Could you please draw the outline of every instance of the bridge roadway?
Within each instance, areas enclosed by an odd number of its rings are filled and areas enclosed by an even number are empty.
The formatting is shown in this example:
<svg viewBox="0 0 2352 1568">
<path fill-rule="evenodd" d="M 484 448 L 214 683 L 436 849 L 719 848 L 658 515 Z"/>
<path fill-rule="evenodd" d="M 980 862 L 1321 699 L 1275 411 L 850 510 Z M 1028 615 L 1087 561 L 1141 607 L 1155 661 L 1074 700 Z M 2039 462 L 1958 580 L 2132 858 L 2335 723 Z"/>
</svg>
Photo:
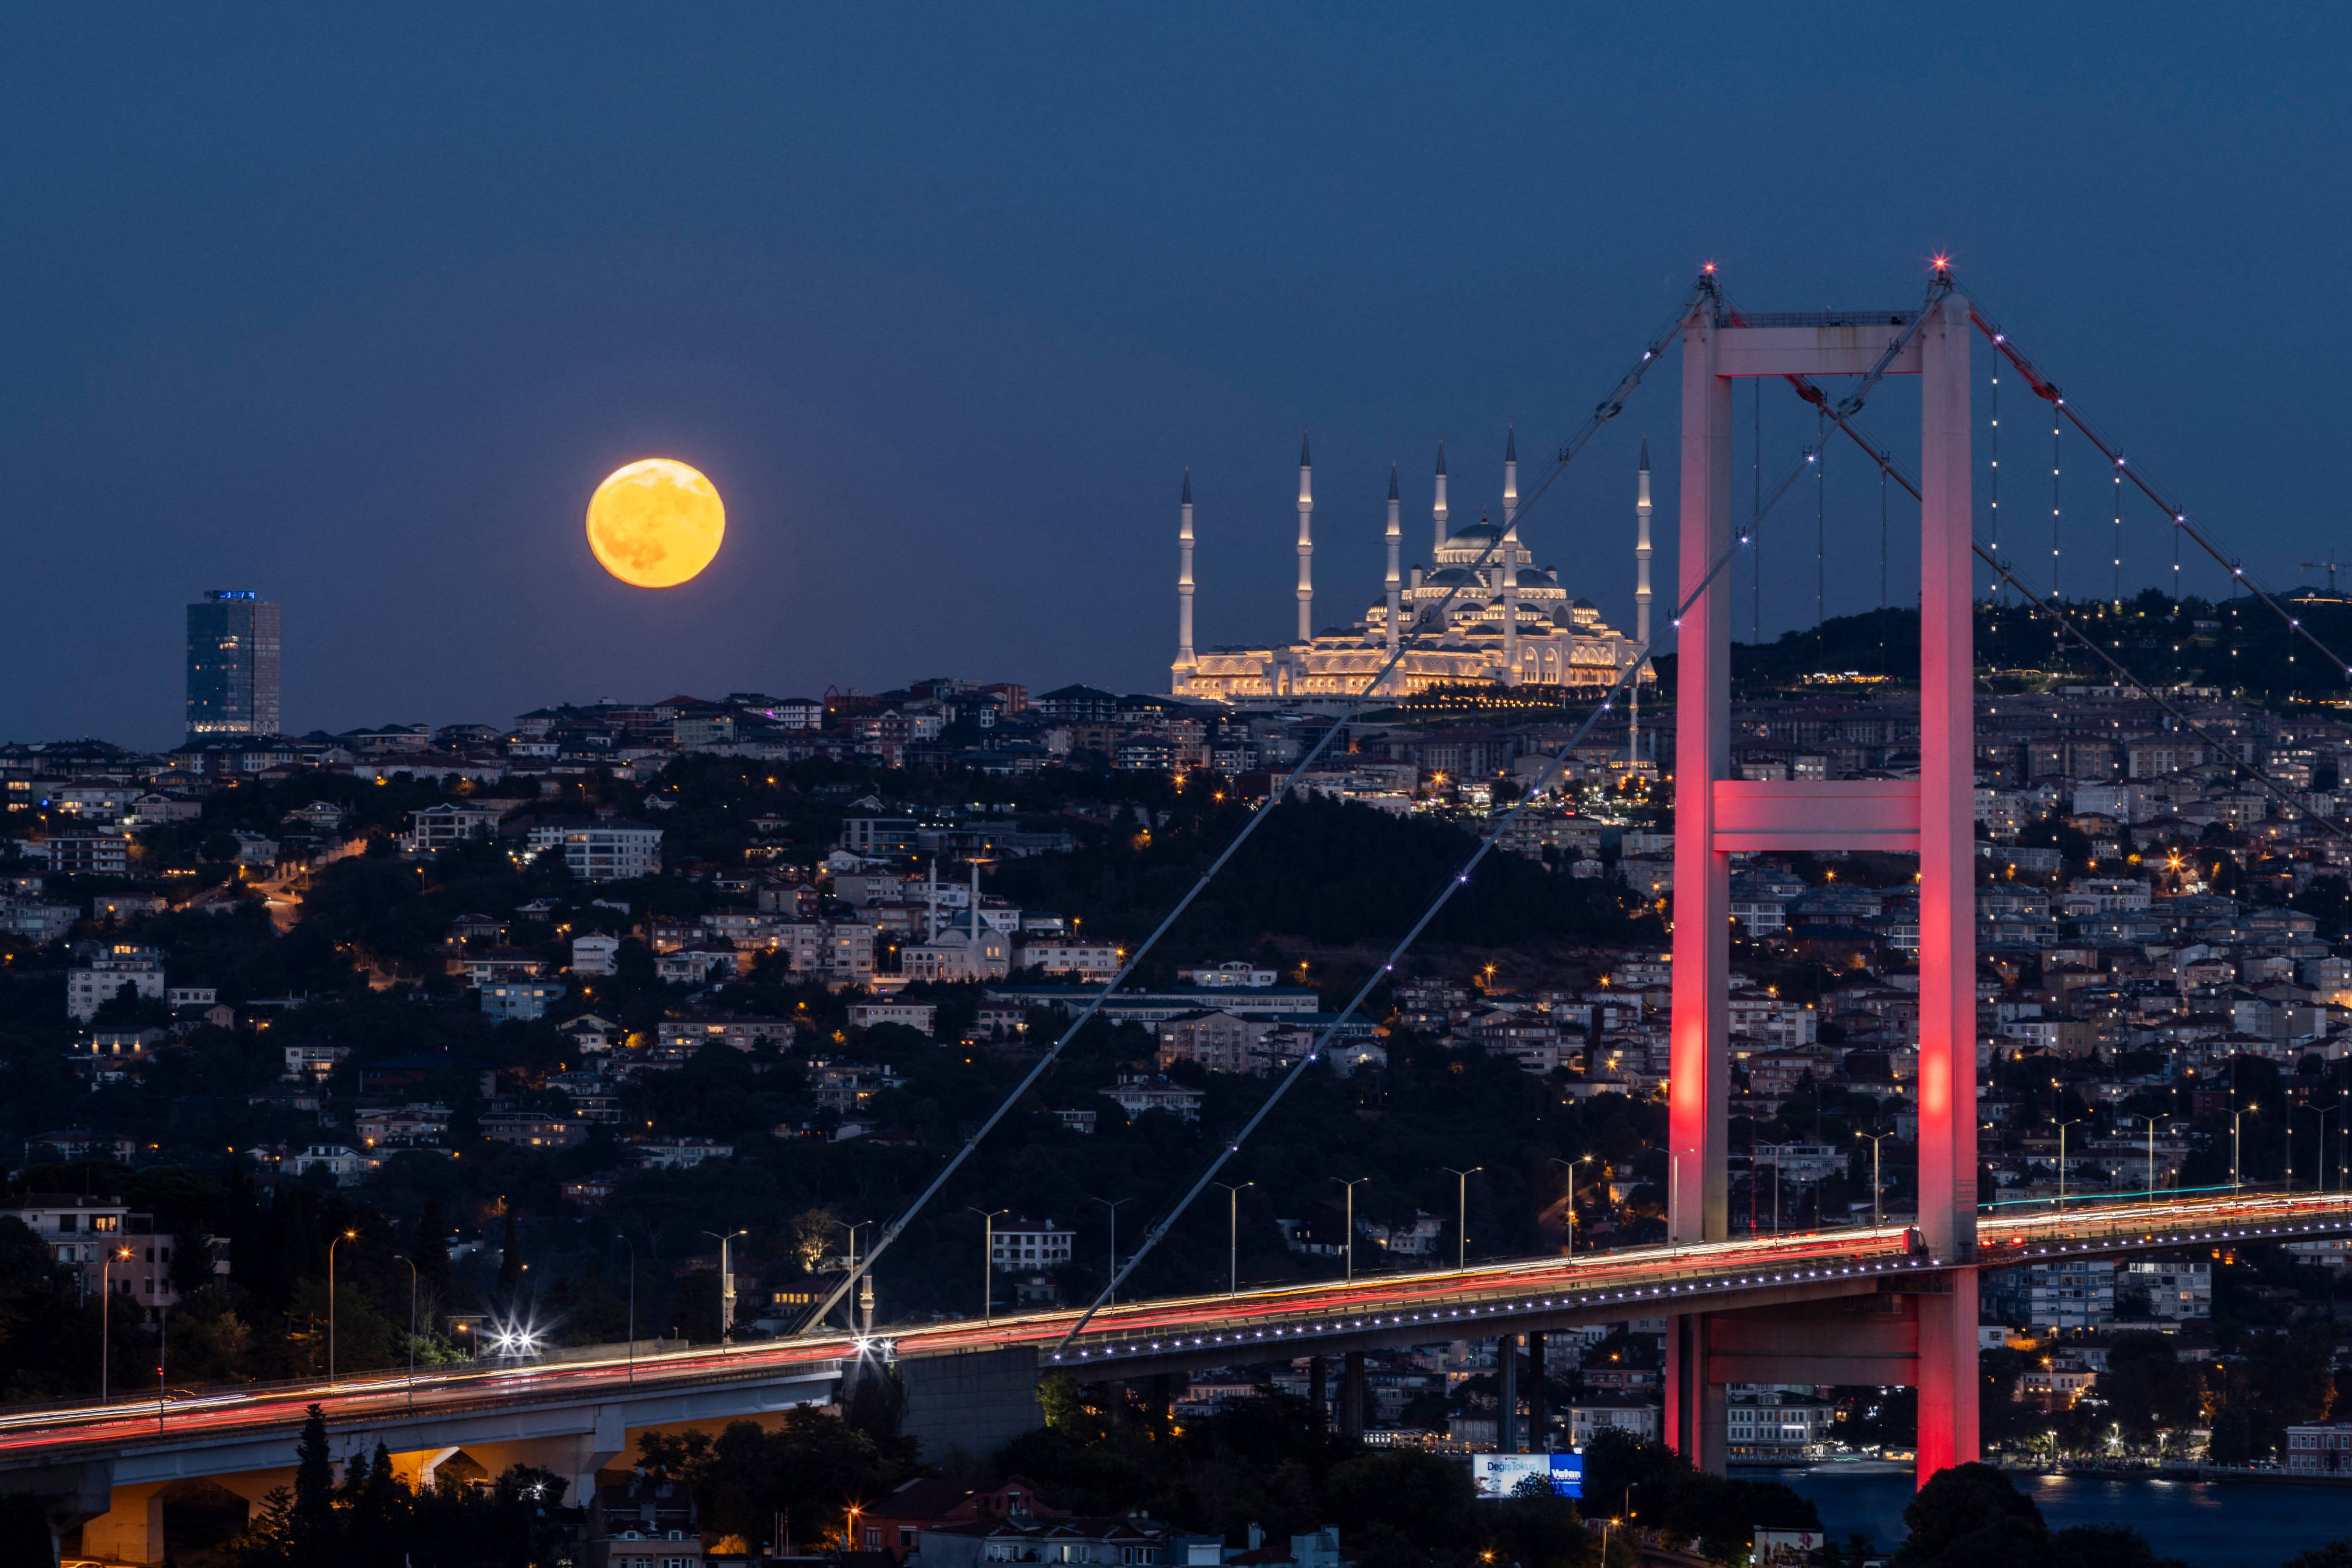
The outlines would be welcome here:
<svg viewBox="0 0 2352 1568">
<path fill-rule="evenodd" d="M 1882 1226 L 1641 1249 L 1118 1305 L 1098 1313 L 1068 1345 L 1062 1345 L 1078 1314 L 1064 1311 L 903 1328 L 872 1344 L 844 1334 L 815 1335 L 730 1347 L 404 1375 L 372 1373 L 336 1381 L 204 1390 L 159 1404 L 152 1398 L 16 1411 L 0 1416 L 0 1475 L 108 1458 L 116 1485 L 290 1464 L 291 1438 L 308 1404 L 321 1404 L 334 1431 L 381 1437 L 394 1448 L 421 1451 L 620 1424 L 628 1429 L 687 1420 L 712 1422 L 831 1398 L 844 1365 L 867 1354 L 894 1354 L 899 1363 L 1016 1349 L 1083 1381 L 1129 1379 L 1204 1365 L 1267 1361 L 1683 1312 L 1717 1312 L 1833 1298 L 1933 1291 L 1948 1264 L 1916 1250 L 1909 1228 Z M 2279 1241 L 2352 1235 L 2352 1193 L 2251 1196 L 2103 1206 L 1983 1219 L 1974 1268 L 2253 1240 Z"/>
</svg>

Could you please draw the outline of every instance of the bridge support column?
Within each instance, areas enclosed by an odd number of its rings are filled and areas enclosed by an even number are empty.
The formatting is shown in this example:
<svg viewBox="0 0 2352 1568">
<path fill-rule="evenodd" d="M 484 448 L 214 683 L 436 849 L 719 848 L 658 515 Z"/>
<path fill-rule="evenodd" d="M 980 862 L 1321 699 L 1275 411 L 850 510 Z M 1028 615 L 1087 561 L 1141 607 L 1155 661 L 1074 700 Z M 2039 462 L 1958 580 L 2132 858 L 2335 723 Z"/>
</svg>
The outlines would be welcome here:
<svg viewBox="0 0 2352 1568">
<path fill-rule="evenodd" d="M 1341 1427 L 1343 1435 L 1352 1440 L 1360 1440 L 1366 1428 L 1367 1390 L 1365 1352 L 1349 1350 L 1344 1355 L 1341 1397 Z"/>
<path fill-rule="evenodd" d="M 1929 1252 L 1963 1266 L 1976 1258 L 1977 1154 L 1977 1025 L 1974 904 L 1972 474 L 1969 358 L 1972 330 L 1967 301 L 1956 293 L 1946 298 L 1922 334 L 1922 664 L 1920 726 L 1919 1218 Z M 1922 1299 L 1918 1473 L 1922 1483 L 1938 1469 L 1978 1459 L 1977 1277 L 1966 1267 L 1954 1270 L 1950 1294 Z"/>
<path fill-rule="evenodd" d="M 1313 1408 L 1318 1429 L 1328 1432 L 1331 1425 L 1328 1403 L 1327 1358 L 1319 1354 L 1308 1357 L 1308 1400 Z"/>
<path fill-rule="evenodd" d="M 1733 777 L 1729 739 L 1731 596 L 1727 578 L 1720 578 L 1690 606 L 1680 623 L 1677 660 L 1675 795 L 1670 1033 L 1668 1236 L 1675 1243 L 1724 1239 L 1727 1234 L 1729 852 L 1717 845 L 1715 781 Z M 1682 437 L 1680 461 L 1678 600 L 1697 591 L 1709 567 L 1735 538 L 1731 519 L 1732 391 L 1730 379 L 1718 372 L 1715 299 L 1704 297 L 1683 326 Z"/>
<path fill-rule="evenodd" d="M 1949 1292 L 1918 1297 L 1918 1375 L 1916 1482 L 1923 1487 L 1940 1469 L 1975 1461 L 1979 1458 L 1979 1416 L 1978 1312 L 1979 1280 L 1975 1270 L 1953 1270 Z"/>
<path fill-rule="evenodd" d="M 165 1553 L 163 1494 L 164 1483 L 153 1482 L 114 1488 L 108 1511 L 86 1521 L 82 1526 L 82 1556 L 107 1557 L 140 1564 L 161 1564 Z"/>
<path fill-rule="evenodd" d="M 1496 1448 L 1498 1452 L 1516 1453 L 1523 1451 L 1519 1435 L 1518 1401 L 1518 1335 L 1504 1334 L 1496 1339 L 1496 1356 L 1498 1376 Z"/>
<path fill-rule="evenodd" d="M 1666 1343 L 1664 1440 L 1696 1469 L 1719 1474 L 1725 1472 L 1727 1427 L 1727 1389 L 1714 1375 L 1710 1353 L 1710 1319 L 1707 1314 L 1689 1313 L 1669 1317 Z"/>
<path fill-rule="evenodd" d="M 574 1452 L 566 1469 L 572 1484 L 566 1498 L 566 1506 L 587 1507 L 593 1500 L 598 1472 L 629 1452 L 624 1409 L 616 1406 L 597 1406 L 593 1431 L 576 1439 Z"/>
<path fill-rule="evenodd" d="M 1539 1453 L 1551 1450 L 1546 1382 L 1546 1334 L 1538 1331 L 1527 1334 L 1529 1385 L 1528 1396 L 1528 1450 Z"/>
</svg>

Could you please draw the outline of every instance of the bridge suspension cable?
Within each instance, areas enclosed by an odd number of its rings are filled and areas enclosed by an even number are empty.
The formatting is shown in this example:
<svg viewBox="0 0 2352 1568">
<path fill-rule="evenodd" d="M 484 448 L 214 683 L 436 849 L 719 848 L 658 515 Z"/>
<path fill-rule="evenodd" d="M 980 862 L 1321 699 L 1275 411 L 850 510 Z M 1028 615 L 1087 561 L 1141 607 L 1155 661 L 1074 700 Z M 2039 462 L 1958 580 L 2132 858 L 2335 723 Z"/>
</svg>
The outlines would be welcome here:
<svg viewBox="0 0 2352 1568">
<path fill-rule="evenodd" d="M 2352 830 L 2308 806 L 2260 766 L 2237 759 L 2236 750 L 2114 657 L 2058 605 L 2053 597 L 2045 598 L 2031 590 L 2013 569 L 1983 541 L 1972 538 L 1971 549 L 2006 587 L 2014 590 L 2024 603 L 2053 622 L 2053 635 L 2071 635 L 2112 672 L 2220 754 L 2230 756 L 2240 771 L 2293 812 L 2313 821 L 2337 837 L 2352 842 Z M 1891 477 L 1916 499 L 1924 499 L 1919 485 L 1901 467 L 1888 448 L 1867 434 L 1850 416 L 1841 418 L 1833 413 L 1831 418 Z"/>
<path fill-rule="evenodd" d="M 1597 706 L 1551 758 L 1517 803 L 1493 821 L 1472 852 L 1347 1004 L 1316 1037 L 1307 1052 L 1286 1072 L 1241 1128 L 1220 1149 L 1190 1189 L 1148 1230 L 1137 1248 L 1055 1347 L 1066 1348 L 1172 1228 L 1328 1047 L 1333 1038 L 1401 960 L 1489 852 L 1512 821 L 1546 788 L 1663 639 L 1655 638 L 1642 644 Z M 1683 619 L 1743 549 L 1749 548 L 1764 518 L 1808 471 L 1816 471 L 1832 423 L 1826 423 L 1731 543 L 1709 565 L 1700 580 L 1680 601 L 1669 622 L 1669 634 L 1679 631 Z M 1940 277 L 1929 291 L 1927 306 L 1895 340 L 1853 392 L 1829 409 L 1825 395 L 1810 388 L 1836 427 L 1843 429 L 1951 285 Z"/>
<path fill-rule="evenodd" d="M 2137 467 L 2130 465 L 2120 446 L 2064 398 L 2060 389 L 1971 298 L 1971 321 L 2000 355 L 2024 377 L 2032 390 L 2053 404 L 2053 413 L 2076 429 L 2109 463 L 2172 522 L 2176 536 L 2175 599 L 2179 596 L 2178 541 L 2184 533 L 2229 574 L 2234 587 L 2241 586 L 2268 607 L 2294 636 L 2307 643 L 2347 677 L 2352 679 L 2352 663 L 2320 640 L 2248 570 L 2242 558 L 2231 556 L 2206 526 L 2190 518 L 2189 512 Z"/>
<path fill-rule="evenodd" d="M 1338 735 L 1363 711 L 1403 658 L 1431 630 L 1444 626 L 1444 612 L 1468 580 L 1475 580 L 1509 530 L 1498 530 L 1465 574 L 1429 613 L 1399 637 L 1397 646 L 1264 802 L 1252 811 L 1237 832 L 1015 1086 L 992 1110 L 924 1189 L 881 1230 L 866 1254 L 800 1323 L 799 1333 L 811 1333 L 839 1305 L 989 1134 L 1043 1077 L 1082 1030 L 1318 760 Z M 1559 448 L 1554 463 L 1526 496 L 1515 515 L 1523 520 L 1603 425 L 1618 414 L 1648 371 L 1673 343 L 1695 308 L 1719 297 L 1710 267 L 1703 273 L 1672 319 L 1651 337 L 1640 355 L 1573 435 Z M 1639 671 L 1639 656 L 1628 668 Z"/>
</svg>

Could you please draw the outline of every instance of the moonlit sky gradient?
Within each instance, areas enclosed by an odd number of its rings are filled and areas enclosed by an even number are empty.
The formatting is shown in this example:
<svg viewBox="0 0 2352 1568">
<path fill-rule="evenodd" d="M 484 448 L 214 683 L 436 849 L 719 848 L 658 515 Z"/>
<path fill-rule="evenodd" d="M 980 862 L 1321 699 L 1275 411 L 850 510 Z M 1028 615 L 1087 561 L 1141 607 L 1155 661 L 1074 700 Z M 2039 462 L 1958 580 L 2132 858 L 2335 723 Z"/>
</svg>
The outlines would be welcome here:
<svg viewBox="0 0 2352 1568">
<path fill-rule="evenodd" d="M 1289 628 L 1294 467 L 1302 426 L 1317 453 L 1318 624 L 1352 618 L 1379 592 L 1381 504 L 1391 459 L 1405 478 L 1407 560 L 1426 559 L 1430 451 L 1448 439 L 1458 522 L 1496 501 L 1504 423 L 1518 422 L 1525 486 L 1711 256 L 1739 302 L 1760 309 L 1910 304 L 1934 250 L 2130 449 L 2284 582 L 2331 548 L 2352 558 L 2339 497 L 2347 335 L 2334 297 L 2347 246 L 2344 11 L 2210 7 L 816 7 L 714 4 L 678 7 L 15 7 L 0 24 L 1 570 L 12 616 L 0 739 L 85 735 L 162 746 L 181 733 L 181 606 L 208 587 L 251 587 L 282 605 L 288 727 L 504 719 L 546 701 L 894 685 L 925 674 L 1164 689 L 1174 637 L 1174 497 L 1189 462 L 1199 503 L 1200 641 L 1265 640 Z M 605 473 L 658 453 L 708 472 L 730 509 L 721 557 L 694 583 L 653 594 L 612 580 L 581 541 L 582 508 Z M 1531 551 L 1622 624 L 1631 618 L 1631 456 L 1642 434 L 1670 448 L 1675 406 L 1669 370 L 1525 525 Z M 1827 494 L 1832 612 L 1876 602 L 1877 486 L 1833 451 Z M 1811 496 L 1767 524 L 1768 632 L 1812 616 Z M 2019 400 L 2003 433 L 2014 528 L 2046 527 L 2047 424 Z M 2070 469 L 2072 591 L 2106 586 L 2105 476 Z M 1811 424 L 1785 396 L 1766 402 L 1768 468 L 1790 458 Z M 2126 549 L 2134 580 L 2162 579 L 2169 548 L 2142 513 Z M 1672 464 L 1660 465 L 1660 584 L 1673 582 Z M 1916 394 L 1892 386 L 1874 423 L 1910 442 Z"/>
</svg>

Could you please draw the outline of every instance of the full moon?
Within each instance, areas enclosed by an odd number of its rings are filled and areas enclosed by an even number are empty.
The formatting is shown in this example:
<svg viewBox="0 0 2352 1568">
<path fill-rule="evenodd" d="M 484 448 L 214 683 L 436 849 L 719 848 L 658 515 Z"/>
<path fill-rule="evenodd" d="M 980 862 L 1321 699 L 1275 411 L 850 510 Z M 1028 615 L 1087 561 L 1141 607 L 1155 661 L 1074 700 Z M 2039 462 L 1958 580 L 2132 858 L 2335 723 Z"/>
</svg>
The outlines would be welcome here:
<svg viewBox="0 0 2352 1568">
<path fill-rule="evenodd" d="M 613 473 L 597 486 L 586 512 L 587 538 L 597 559 L 617 580 L 643 588 L 668 588 L 686 582 L 699 574 L 718 554 L 725 532 L 724 507 L 715 487 L 704 475 L 687 464 L 666 458 L 651 458 L 629 464 Z"/>
</svg>

